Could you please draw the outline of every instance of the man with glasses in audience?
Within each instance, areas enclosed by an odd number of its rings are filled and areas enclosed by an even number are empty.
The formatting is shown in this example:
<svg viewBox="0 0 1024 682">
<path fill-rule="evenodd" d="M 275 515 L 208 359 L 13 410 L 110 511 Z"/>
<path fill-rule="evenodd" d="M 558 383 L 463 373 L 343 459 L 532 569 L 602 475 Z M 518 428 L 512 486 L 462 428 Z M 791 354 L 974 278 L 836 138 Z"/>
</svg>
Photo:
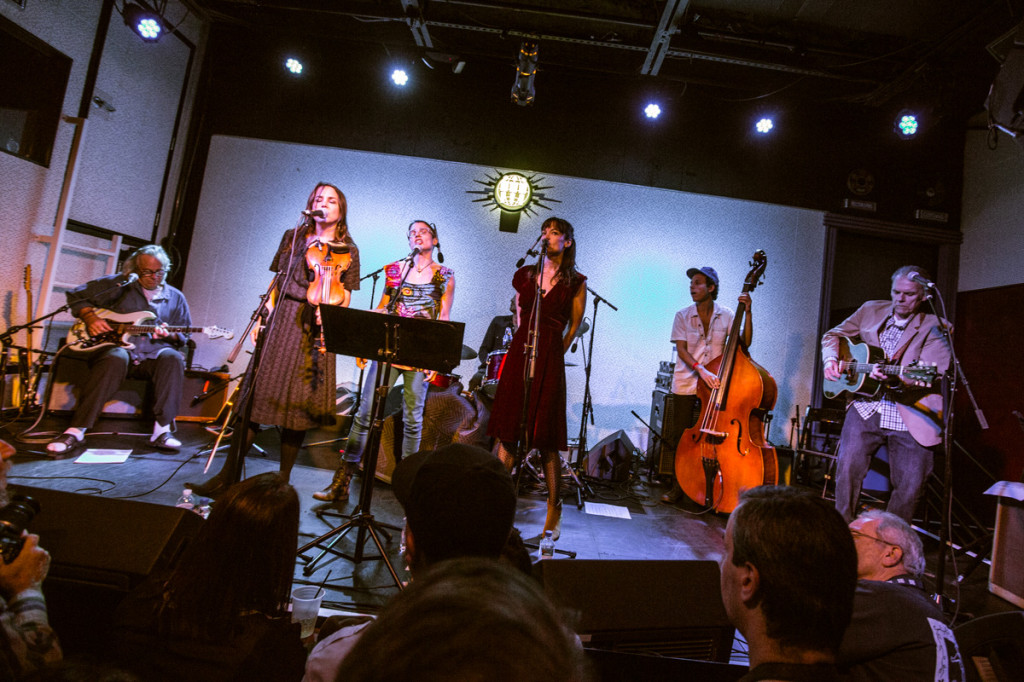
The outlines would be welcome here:
<svg viewBox="0 0 1024 682">
<path fill-rule="evenodd" d="M 944 682 L 961 681 L 967 679 L 956 641 L 941 612 L 925 591 L 922 579 L 925 563 L 922 542 L 913 529 L 900 517 L 889 512 L 872 509 L 860 515 L 850 525 L 858 560 L 858 580 L 852 619 L 841 644 L 838 659 L 840 670 L 848 680 L 882 680 Z"/>
<path fill-rule="evenodd" d="M 147 321 L 146 325 L 154 325 L 153 331 L 145 335 L 131 337 L 135 348 L 127 349 L 117 345 L 99 347 L 86 358 L 89 364 L 88 376 L 82 384 L 70 428 L 47 445 L 47 452 L 51 457 L 66 454 L 82 445 L 87 429 L 92 428 L 106 403 L 127 377 L 153 381 L 155 401 L 153 407 L 155 422 L 150 443 L 156 449 L 174 452 L 181 448 L 181 442 L 173 436 L 173 425 L 179 409 L 184 379 L 185 360 L 180 350 L 188 340 L 184 334 L 166 331 L 168 326 L 191 327 L 189 307 L 182 292 L 164 281 L 172 262 L 162 247 L 150 244 L 137 249 L 124 263 L 121 274 L 102 277 L 66 292 L 72 314 L 84 323 L 90 337 L 113 331 L 105 316 L 107 312 L 127 314 L 149 311 L 156 315 L 156 319 Z"/>
</svg>

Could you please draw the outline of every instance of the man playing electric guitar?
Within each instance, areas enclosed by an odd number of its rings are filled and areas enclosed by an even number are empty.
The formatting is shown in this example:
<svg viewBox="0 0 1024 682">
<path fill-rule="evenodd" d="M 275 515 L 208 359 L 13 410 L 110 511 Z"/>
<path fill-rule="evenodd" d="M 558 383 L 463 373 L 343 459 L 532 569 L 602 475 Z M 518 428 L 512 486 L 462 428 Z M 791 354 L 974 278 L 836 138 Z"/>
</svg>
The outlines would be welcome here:
<svg viewBox="0 0 1024 682">
<path fill-rule="evenodd" d="M 848 406 L 839 443 L 835 498 L 837 509 L 849 523 L 856 516 L 859 495 L 872 458 L 883 444 L 887 447 L 892 491 L 886 510 L 911 522 L 926 479 L 933 469 L 934 447 L 942 441 L 942 399 L 937 386 L 920 386 L 916 382 L 886 375 L 876 364 L 869 376 L 884 384 L 874 397 L 855 397 Z M 842 337 L 881 347 L 888 365 L 909 365 L 915 361 L 933 365 L 940 376 L 949 367 L 951 353 L 941 327 L 949 323 L 920 310 L 927 296 L 926 288 L 912 277 L 927 278 L 927 273 L 917 266 L 902 266 L 892 276 L 891 301 L 868 301 L 848 318 L 825 334 L 822 340 L 822 355 L 825 379 L 837 381 L 842 375 L 838 356 Z"/>
<path fill-rule="evenodd" d="M 179 350 L 187 340 L 181 333 L 167 331 L 168 326 L 191 327 L 189 307 L 182 292 L 163 281 L 171 266 L 170 258 L 159 245 L 147 245 L 136 250 L 124 263 L 121 274 L 98 278 L 67 292 L 72 314 L 84 322 L 91 337 L 112 332 L 111 325 L 97 313 L 96 309 L 102 308 L 121 314 L 149 311 L 156 315 L 155 328 L 148 336 L 133 337 L 134 348 L 128 349 L 116 345 L 99 347 L 89 358 L 89 375 L 82 387 L 70 427 L 47 445 L 47 452 L 54 457 L 82 446 L 86 430 L 93 427 L 105 404 L 126 378 L 141 378 L 153 381 L 155 400 L 153 407 L 155 422 L 150 442 L 156 449 L 178 451 L 182 443 L 172 435 L 173 422 L 178 413 L 184 380 L 184 359 Z"/>
</svg>

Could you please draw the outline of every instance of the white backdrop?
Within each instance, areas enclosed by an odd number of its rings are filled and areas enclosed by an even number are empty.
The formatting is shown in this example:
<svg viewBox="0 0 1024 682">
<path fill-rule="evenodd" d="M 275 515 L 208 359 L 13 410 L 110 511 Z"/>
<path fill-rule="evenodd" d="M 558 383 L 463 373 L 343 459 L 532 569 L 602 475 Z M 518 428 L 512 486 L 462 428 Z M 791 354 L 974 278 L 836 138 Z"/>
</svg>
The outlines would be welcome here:
<svg viewBox="0 0 1024 682">
<path fill-rule="evenodd" d="M 720 302 L 734 308 L 753 252 L 763 248 L 769 256 L 765 283 L 753 293 L 754 338 L 751 355 L 773 375 L 780 389 L 770 436 L 775 444 L 787 444 L 794 407 L 808 405 L 816 344 L 824 236 L 820 212 L 644 187 L 545 174 L 543 169 L 501 169 L 541 173 L 549 196 L 561 201 L 531 217 L 523 216 L 518 234 L 498 232 L 498 215 L 465 191 L 481 189 L 475 181 L 495 172 L 495 168 L 375 153 L 221 136 L 212 140 L 184 286 L 195 324 L 228 326 L 242 331 L 272 277 L 268 267 L 283 232 L 297 223 L 309 191 L 320 180 L 336 184 L 347 194 L 349 228 L 360 250 L 363 275 L 408 254 L 405 229 L 414 218 L 436 222 L 447 265 L 457 272 L 452 319 L 466 323 L 465 343 L 478 348 L 491 317 L 506 312 L 515 264 L 536 238 L 543 219 L 554 214 L 570 220 L 576 229 L 578 267 L 588 278 L 588 285 L 618 308 L 617 312 L 603 305 L 598 309 L 591 384 L 596 426 L 588 431 L 588 444 L 623 428 L 636 446 L 646 447 L 647 431 L 630 413 L 632 409 L 648 420 L 658 363 L 675 357 L 669 338 L 674 312 L 690 303 L 686 268 L 713 265 L 722 279 Z M 583 344 L 566 358 L 580 366 L 567 368 L 570 439 L 578 435 L 584 387 Z M 234 342 L 198 340 L 196 363 L 210 368 L 223 364 Z M 351 358 L 338 359 L 339 383 L 359 375 Z M 352 298 L 353 307 L 370 308 L 370 279 Z M 458 371 L 467 381 L 476 369 L 477 361 L 464 361 Z M 249 355 L 242 354 L 231 369 L 240 373 Z M 593 299 L 588 297 L 586 319 L 594 317 Z"/>
</svg>

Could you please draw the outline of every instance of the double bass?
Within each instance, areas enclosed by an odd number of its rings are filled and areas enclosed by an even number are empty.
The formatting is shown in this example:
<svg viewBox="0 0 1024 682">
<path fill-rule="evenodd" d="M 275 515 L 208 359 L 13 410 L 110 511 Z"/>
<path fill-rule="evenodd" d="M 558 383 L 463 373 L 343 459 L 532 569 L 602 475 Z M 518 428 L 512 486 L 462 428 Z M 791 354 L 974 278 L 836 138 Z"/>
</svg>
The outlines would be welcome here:
<svg viewBox="0 0 1024 682">
<path fill-rule="evenodd" d="M 746 305 L 740 302 L 723 354 L 705 366 L 719 378 L 719 388 L 711 389 L 702 381 L 698 381 L 697 396 L 701 404 L 700 417 L 696 424 L 684 431 L 678 442 L 675 460 L 675 473 L 681 488 L 689 498 L 708 509 L 727 514 L 736 508 L 740 491 L 760 485 L 778 483 L 778 467 L 775 448 L 764 440 L 764 417 L 774 406 L 777 396 L 777 386 L 770 374 L 750 358 L 749 353 L 740 341 L 740 328 Z M 767 260 L 765 253 L 758 249 L 750 263 L 751 269 L 744 281 L 743 293 L 753 292 L 763 276 Z"/>
</svg>

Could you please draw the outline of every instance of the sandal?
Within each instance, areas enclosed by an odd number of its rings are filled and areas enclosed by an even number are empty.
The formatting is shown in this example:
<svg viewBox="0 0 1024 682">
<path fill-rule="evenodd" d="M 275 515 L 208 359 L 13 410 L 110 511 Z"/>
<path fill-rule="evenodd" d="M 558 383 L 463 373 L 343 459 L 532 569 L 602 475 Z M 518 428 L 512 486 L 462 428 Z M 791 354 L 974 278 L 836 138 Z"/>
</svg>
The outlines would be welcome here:
<svg viewBox="0 0 1024 682">
<path fill-rule="evenodd" d="M 155 439 L 150 439 L 150 444 L 157 449 L 172 452 L 176 452 L 180 451 L 182 444 L 179 440 L 174 437 L 172 433 L 168 431 L 163 433 Z"/>
<path fill-rule="evenodd" d="M 46 447 L 47 455 L 52 457 L 68 453 L 82 445 L 85 440 L 80 440 L 72 434 L 68 433 L 64 433 L 50 441 Z"/>
</svg>

